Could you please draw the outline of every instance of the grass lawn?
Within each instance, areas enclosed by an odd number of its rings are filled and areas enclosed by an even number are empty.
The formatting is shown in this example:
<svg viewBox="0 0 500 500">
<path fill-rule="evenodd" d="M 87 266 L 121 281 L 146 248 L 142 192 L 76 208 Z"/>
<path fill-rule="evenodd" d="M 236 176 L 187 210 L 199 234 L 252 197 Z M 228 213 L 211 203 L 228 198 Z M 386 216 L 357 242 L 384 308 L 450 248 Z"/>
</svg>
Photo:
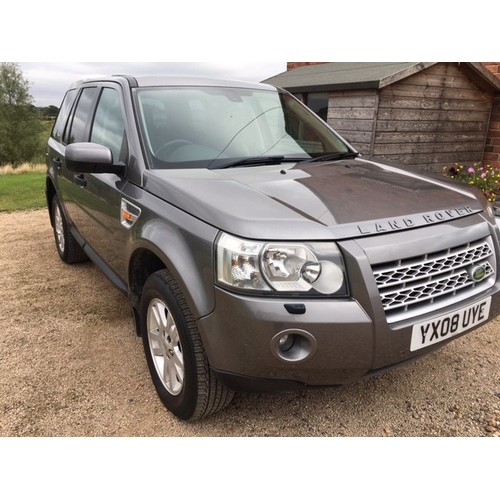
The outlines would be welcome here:
<svg viewBox="0 0 500 500">
<path fill-rule="evenodd" d="M 20 174 L 8 174 L 0 175 L 0 211 L 8 211 L 27 210 L 46 207 L 45 190 L 45 184 L 46 174 L 42 172 L 29 172 Z"/>
</svg>

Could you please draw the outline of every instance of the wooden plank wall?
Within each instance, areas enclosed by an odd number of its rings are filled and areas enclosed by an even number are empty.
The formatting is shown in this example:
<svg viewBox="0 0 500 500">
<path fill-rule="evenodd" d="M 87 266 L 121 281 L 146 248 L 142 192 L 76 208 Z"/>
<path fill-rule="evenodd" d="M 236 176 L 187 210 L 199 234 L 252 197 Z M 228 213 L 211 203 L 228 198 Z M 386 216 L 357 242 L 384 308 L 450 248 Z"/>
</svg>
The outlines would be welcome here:
<svg viewBox="0 0 500 500">
<path fill-rule="evenodd" d="M 378 112 L 374 145 L 372 154 L 388 161 L 412 166 L 423 170 L 441 172 L 445 166 L 451 166 L 455 163 L 471 163 L 482 160 L 491 109 L 493 95 L 482 90 L 468 77 L 466 72 L 455 63 L 439 63 L 421 72 L 380 90 Z"/>
<path fill-rule="evenodd" d="M 369 155 L 371 147 L 375 121 L 375 115 L 378 104 L 378 90 L 361 90 L 359 91 L 338 91 L 330 93 L 327 121 L 334 129 L 357 149 L 362 154 Z"/>
<path fill-rule="evenodd" d="M 328 122 L 363 154 L 376 157 L 394 164 L 403 164 L 426 171 L 442 172 L 443 168 L 458 163 L 473 163 L 482 159 L 492 104 L 493 94 L 480 89 L 456 63 L 439 63 L 416 74 L 380 90 L 332 92 L 330 96 Z"/>
</svg>

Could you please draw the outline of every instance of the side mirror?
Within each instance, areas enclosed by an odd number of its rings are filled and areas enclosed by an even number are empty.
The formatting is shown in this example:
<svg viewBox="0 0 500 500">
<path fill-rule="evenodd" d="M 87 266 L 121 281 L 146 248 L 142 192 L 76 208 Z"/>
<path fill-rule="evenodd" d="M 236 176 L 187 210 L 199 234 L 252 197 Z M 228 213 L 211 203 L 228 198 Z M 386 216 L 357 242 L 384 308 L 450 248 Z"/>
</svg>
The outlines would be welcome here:
<svg viewBox="0 0 500 500">
<path fill-rule="evenodd" d="M 87 143 L 81 142 L 79 143 L 73 143 L 67 146 L 65 151 L 66 167 L 71 171 L 81 173 L 109 173 L 120 174 L 123 170 L 123 166 L 113 164 L 113 157 L 112 152 L 108 147 L 94 143 Z"/>
</svg>

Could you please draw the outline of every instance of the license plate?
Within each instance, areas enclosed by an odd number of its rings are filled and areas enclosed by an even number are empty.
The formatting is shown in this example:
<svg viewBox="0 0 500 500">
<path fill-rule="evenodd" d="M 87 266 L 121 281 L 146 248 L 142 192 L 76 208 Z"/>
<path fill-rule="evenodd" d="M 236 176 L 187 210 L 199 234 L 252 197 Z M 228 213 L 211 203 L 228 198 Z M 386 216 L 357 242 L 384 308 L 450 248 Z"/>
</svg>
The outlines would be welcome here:
<svg viewBox="0 0 500 500">
<path fill-rule="evenodd" d="M 411 340 L 410 351 L 415 351 L 448 339 L 454 336 L 466 331 L 487 320 L 489 315 L 491 302 L 491 297 L 488 298 L 449 314 L 438 317 L 426 322 L 419 323 L 413 326 Z"/>
</svg>

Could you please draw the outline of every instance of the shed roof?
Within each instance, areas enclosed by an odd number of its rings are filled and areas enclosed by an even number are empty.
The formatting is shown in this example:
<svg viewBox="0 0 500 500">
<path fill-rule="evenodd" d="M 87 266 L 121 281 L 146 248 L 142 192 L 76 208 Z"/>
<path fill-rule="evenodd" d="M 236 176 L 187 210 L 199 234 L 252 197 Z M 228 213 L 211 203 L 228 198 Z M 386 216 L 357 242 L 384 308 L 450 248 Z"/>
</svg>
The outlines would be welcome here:
<svg viewBox="0 0 500 500">
<path fill-rule="evenodd" d="M 332 90 L 371 89 L 379 89 L 419 72 L 435 64 L 426 62 L 334 62 L 315 65 L 303 66 L 279 74 L 263 81 L 265 83 L 284 88 L 292 92 L 310 92 Z M 500 90 L 500 80 L 493 75 L 478 63 L 462 63 L 473 70 L 475 74 L 485 81 L 496 90 Z"/>
</svg>

